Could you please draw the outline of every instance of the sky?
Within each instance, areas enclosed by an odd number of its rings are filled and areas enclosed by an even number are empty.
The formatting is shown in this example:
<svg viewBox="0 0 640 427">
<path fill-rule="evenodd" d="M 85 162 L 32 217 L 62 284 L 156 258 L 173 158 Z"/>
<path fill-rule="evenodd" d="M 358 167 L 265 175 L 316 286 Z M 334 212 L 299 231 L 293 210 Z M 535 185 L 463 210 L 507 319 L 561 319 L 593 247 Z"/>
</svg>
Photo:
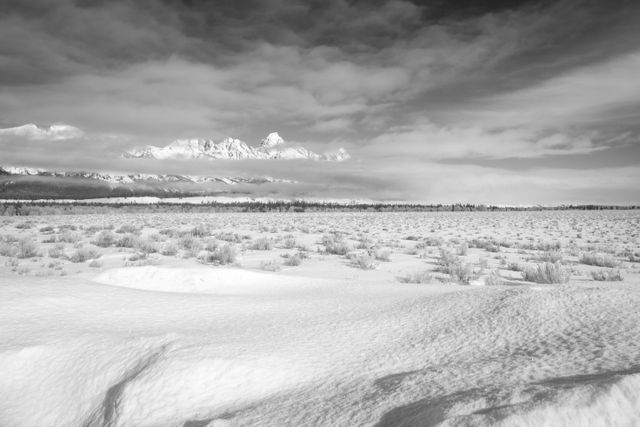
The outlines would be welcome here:
<svg viewBox="0 0 640 427">
<path fill-rule="evenodd" d="M 454 203 L 536 204 L 585 203 L 637 204 L 640 199 L 640 5 L 636 0 L 415 0 L 321 0 L 165 0 L 4 0 L 0 6 L 0 130 L 0 158 L 3 164 L 74 170 L 249 176 L 267 175 L 299 182 L 245 190 L 291 197 L 331 197 Z M 345 147 L 353 158 L 339 163 L 304 161 L 164 161 L 120 158 L 122 151 L 148 144 L 163 146 L 178 138 L 222 139 L 228 135 L 254 145 L 271 131 L 278 131 L 288 142 L 320 153 Z M 40 126 L 37 133 L 18 134 L 10 128 L 30 123 Z"/>
</svg>

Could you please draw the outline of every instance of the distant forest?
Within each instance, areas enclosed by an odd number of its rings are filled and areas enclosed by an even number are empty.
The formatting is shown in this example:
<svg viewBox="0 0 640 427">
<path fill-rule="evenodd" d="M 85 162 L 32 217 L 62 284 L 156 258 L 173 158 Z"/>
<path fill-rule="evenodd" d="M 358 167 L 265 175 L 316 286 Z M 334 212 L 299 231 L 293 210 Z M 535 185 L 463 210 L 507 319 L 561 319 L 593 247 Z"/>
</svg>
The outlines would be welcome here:
<svg viewBox="0 0 640 427">
<path fill-rule="evenodd" d="M 380 203 L 374 204 L 360 203 L 349 204 L 294 201 L 275 201 L 271 202 L 206 203 L 198 204 L 159 203 L 149 204 L 125 203 L 85 203 L 81 202 L 67 203 L 43 202 L 10 202 L 0 203 L 0 216 L 59 215 L 121 213 L 202 213 L 225 212 L 479 212 L 502 211 L 539 211 L 546 210 L 550 211 L 567 210 L 625 210 L 640 209 L 640 205 L 587 205 L 529 206 L 525 207 L 515 206 L 500 206 L 469 204 L 392 204 Z"/>
</svg>

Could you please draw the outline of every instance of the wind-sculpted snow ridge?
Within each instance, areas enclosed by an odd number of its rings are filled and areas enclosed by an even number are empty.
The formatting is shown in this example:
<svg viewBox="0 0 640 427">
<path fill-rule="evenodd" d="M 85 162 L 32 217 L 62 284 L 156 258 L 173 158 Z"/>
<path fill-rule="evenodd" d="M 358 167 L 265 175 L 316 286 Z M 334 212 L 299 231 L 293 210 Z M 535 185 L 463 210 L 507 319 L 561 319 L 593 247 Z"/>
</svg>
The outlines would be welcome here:
<svg viewBox="0 0 640 427">
<path fill-rule="evenodd" d="M 548 425 L 631 426 L 640 424 L 640 292 L 631 286 L 609 284 L 602 286 L 571 285 L 502 287 L 354 283 L 261 273 L 259 279 L 229 270 L 148 268 L 104 272 L 99 283 L 47 278 L 19 278 L 0 281 L 0 424 L 14 426 L 106 426 L 323 425 L 342 426 L 371 425 L 383 426 L 480 425 L 530 426 Z M 187 281 L 186 292 L 181 294 L 179 277 Z M 131 289 L 133 282 L 144 283 L 144 290 Z"/>
<path fill-rule="evenodd" d="M 209 139 L 179 139 L 164 147 L 150 145 L 125 152 L 122 156 L 129 158 L 176 159 L 219 159 L 232 160 L 255 159 L 277 159 L 286 160 L 297 159 L 338 162 L 347 160 L 351 157 L 343 147 L 336 151 L 322 154 L 318 154 L 300 146 L 289 146 L 283 138 L 276 132 L 272 132 L 256 147 L 250 146 L 243 141 L 229 137 L 217 143 Z"/>
</svg>

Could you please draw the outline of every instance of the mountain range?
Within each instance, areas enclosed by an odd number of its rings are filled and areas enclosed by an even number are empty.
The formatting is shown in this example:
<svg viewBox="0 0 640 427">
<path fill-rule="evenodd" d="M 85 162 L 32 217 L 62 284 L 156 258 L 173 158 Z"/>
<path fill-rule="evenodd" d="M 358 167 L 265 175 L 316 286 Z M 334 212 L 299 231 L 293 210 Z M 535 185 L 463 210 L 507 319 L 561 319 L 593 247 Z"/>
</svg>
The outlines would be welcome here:
<svg viewBox="0 0 640 427">
<path fill-rule="evenodd" d="M 167 174 L 125 174 L 79 171 L 54 171 L 27 167 L 1 166 L 0 171 L 0 199 L 46 199 L 69 198 L 80 199 L 102 197 L 118 197 L 149 196 L 162 197 L 175 196 L 179 197 L 211 195 L 241 194 L 247 189 L 234 190 L 233 186 L 241 184 L 253 185 L 272 184 L 295 184 L 296 181 L 275 178 L 267 176 L 252 177 L 230 176 L 232 177 Z"/>
<path fill-rule="evenodd" d="M 163 147 L 149 145 L 127 151 L 122 156 L 128 158 L 149 158 L 162 160 L 169 159 L 216 159 L 231 160 L 258 159 L 262 160 L 269 159 L 291 160 L 295 159 L 338 162 L 347 160 L 351 157 L 343 147 L 336 151 L 319 154 L 300 146 L 290 146 L 277 132 L 273 132 L 263 139 L 258 146 L 251 146 L 241 140 L 228 137 L 217 143 L 210 139 L 179 139 Z"/>
</svg>

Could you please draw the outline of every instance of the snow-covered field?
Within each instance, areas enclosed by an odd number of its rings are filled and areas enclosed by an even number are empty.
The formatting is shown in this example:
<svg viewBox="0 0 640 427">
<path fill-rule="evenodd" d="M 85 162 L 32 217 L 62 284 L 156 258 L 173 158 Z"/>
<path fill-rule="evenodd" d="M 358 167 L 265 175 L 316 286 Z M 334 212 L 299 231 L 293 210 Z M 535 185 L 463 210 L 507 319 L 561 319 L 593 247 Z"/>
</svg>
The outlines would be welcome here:
<svg viewBox="0 0 640 427">
<path fill-rule="evenodd" d="M 164 214 L 9 217 L 0 220 L 0 426 L 40 426 L 411 425 L 640 426 L 640 212 L 597 212 L 210 214 Z"/>
</svg>

